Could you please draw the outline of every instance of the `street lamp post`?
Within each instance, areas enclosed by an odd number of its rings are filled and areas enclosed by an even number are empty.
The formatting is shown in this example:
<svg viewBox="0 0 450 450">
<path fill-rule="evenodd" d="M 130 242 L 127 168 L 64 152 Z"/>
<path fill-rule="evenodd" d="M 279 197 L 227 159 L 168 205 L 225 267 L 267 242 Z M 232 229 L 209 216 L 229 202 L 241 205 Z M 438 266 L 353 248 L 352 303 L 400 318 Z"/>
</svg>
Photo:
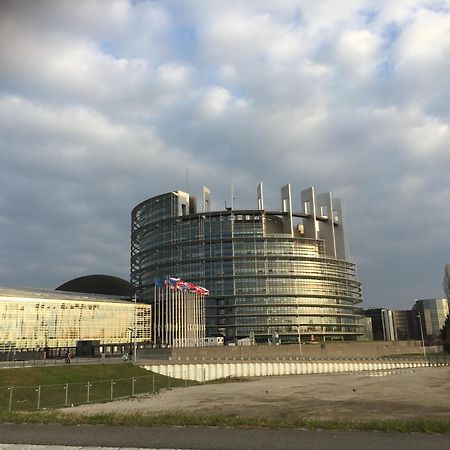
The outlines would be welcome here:
<svg viewBox="0 0 450 450">
<path fill-rule="evenodd" d="M 44 329 L 44 362 L 46 361 L 48 354 L 47 356 L 48 350 L 48 327 L 45 326 Z"/>
<path fill-rule="evenodd" d="M 129 355 L 131 358 L 131 354 L 133 353 L 133 328 L 129 327 L 127 329 L 130 333 L 129 350 Z"/>
<path fill-rule="evenodd" d="M 300 358 L 302 358 L 302 350 L 300 326 L 300 321 L 299 308 L 297 304 L 297 323 L 298 335 L 299 353 Z"/>
<path fill-rule="evenodd" d="M 134 295 L 134 328 L 133 332 L 134 342 L 134 350 L 133 355 L 134 361 L 136 364 L 137 358 L 137 301 L 136 292 Z"/>
<path fill-rule="evenodd" d="M 426 354 L 424 341 L 423 330 L 421 316 L 420 312 L 419 310 L 417 316 L 419 319 L 419 323 L 420 327 L 421 337 L 422 344 L 424 357 L 426 358 Z"/>
</svg>

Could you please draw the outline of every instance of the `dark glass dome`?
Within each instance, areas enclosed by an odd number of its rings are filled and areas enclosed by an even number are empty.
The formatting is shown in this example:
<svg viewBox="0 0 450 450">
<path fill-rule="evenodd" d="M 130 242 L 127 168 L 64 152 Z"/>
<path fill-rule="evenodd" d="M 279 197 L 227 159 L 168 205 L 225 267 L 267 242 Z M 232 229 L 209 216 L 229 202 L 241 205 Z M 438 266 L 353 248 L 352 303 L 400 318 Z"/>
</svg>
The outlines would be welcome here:
<svg viewBox="0 0 450 450">
<path fill-rule="evenodd" d="M 124 279 L 118 277 L 106 275 L 88 275 L 86 276 L 79 277 L 69 281 L 56 288 L 56 290 L 63 291 L 85 293 L 110 295 L 130 297 L 133 291 L 133 287 L 131 283 Z"/>
</svg>

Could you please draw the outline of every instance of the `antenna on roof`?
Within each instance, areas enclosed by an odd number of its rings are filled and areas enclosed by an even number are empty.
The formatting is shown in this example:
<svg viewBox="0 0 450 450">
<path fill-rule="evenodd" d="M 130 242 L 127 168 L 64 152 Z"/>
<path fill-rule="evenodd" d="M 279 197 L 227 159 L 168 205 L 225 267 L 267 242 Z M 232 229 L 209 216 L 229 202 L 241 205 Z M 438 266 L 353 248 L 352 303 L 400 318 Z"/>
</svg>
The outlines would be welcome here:
<svg viewBox="0 0 450 450">
<path fill-rule="evenodd" d="M 231 209 L 234 210 L 235 208 L 235 197 L 234 190 L 234 186 L 232 183 L 231 188 Z"/>
</svg>

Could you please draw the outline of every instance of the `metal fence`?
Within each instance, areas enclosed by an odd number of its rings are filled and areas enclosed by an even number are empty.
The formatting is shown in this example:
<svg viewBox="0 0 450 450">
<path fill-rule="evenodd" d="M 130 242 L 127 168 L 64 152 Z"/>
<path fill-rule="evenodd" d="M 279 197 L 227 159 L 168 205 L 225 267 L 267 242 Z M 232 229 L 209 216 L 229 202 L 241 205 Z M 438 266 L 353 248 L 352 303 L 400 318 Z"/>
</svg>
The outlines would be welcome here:
<svg viewBox="0 0 450 450">
<path fill-rule="evenodd" d="M 50 385 L 28 386 L 0 386 L 0 411 L 26 411 L 68 407 L 89 403 L 104 402 L 134 396 L 140 394 L 156 394 L 162 389 L 170 389 L 174 380 L 156 375 L 129 378 L 105 380 Z M 184 380 L 182 385 L 186 386 L 196 384 L 194 381 Z"/>
</svg>

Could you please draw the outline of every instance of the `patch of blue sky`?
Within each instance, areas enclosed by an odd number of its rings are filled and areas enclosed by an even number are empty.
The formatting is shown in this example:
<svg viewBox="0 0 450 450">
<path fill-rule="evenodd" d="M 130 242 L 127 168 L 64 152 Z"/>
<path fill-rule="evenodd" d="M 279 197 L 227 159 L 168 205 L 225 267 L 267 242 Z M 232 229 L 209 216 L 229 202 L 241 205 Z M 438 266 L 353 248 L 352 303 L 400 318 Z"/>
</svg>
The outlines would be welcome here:
<svg viewBox="0 0 450 450">
<path fill-rule="evenodd" d="M 177 57 L 181 60 L 188 61 L 192 61 L 192 59 L 195 59 L 196 49 L 198 42 L 198 38 L 197 29 L 194 27 L 180 27 L 175 29 L 170 38 L 174 45 L 175 50 Z"/>
<path fill-rule="evenodd" d="M 399 25 L 393 22 L 392 22 L 385 27 L 383 31 L 383 38 L 385 42 L 386 47 L 390 47 L 398 38 L 401 35 L 402 29 Z"/>
<path fill-rule="evenodd" d="M 388 60 L 385 60 L 376 66 L 376 76 L 380 78 L 386 77 L 385 78 L 394 76 L 395 72 L 395 64 Z"/>
<path fill-rule="evenodd" d="M 305 24 L 304 21 L 304 19 L 301 11 L 300 8 L 296 8 L 296 9 L 292 17 L 291 24 L 294 27 L 299 27 Z"/>
<path fill-rule="evenodd" d="M 396 66 L 391 59 L 391 51 L 393 46 L 401 34 L 402 30 L 398 24 L 394 23 L 389 23 L 384 29 L 382 34 L 383 42 L 383 48 L 382 50 L 386 58 L 379 64 L 378 64 L 376 72 L 378 77 L 390 77 L 394 75 Z"/>
<path fill-rule="evenodd" d="M 247 96 L 244 90 L 241 88 L 237 86 L 235 86 L 228 89 L 232 96 L 236 99 L 246 99 L 247 97 Z"/>
<path fill-rule="evenodd" d="M 366 24 L 370 24 L 374 22 L 378 16 L 379 14 L 379 12 L 374 10 L 360 10 L 358 13 L 364 20 Z"/>
<path fill-rule="evenodd" d="M 98 46 L 102 53 L 113 57 L 118 57 L 117 52 L 114 51 L 114 47 L 111 44 L 111 43 L 104 41 L 102 41 L 98 43 Z"/>
</svg>

